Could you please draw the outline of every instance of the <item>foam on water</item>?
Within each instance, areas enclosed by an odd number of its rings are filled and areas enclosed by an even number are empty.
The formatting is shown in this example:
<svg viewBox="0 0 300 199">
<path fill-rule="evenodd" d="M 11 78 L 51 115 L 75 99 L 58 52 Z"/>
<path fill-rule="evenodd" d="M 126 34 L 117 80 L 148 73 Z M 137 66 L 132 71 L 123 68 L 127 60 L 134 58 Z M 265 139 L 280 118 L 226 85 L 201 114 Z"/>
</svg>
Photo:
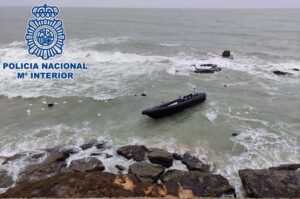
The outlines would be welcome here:
<svg viewBox="0 0 300 199">
<path fill-rule="evenodd" d="M 62 56 L 56 58 L 50 61 L 61 62 L 86 62 L 88 67 L 87 71 L 75 71 L 75 80 L 59 80 L 39 79 L 25 80 L 17 79 L 16 74 L 17 70 L 5 70 L 1 69 L 0 78 L 2 83 L 0 86 L 0 94 L 5 96 L 12 97 L 22 96 L 24 98 L 44 96 L 56 97 L 69 96 L 79 96 L 92 97 L 100 100 L 113 98 L 117 96 L 126 95 L 130 93 L 130 85 L 125 83 L 140 76 L 146 76 L 153 78 L 153 74 L 164 71 L 174 75 L 192 75 L 194 68 L 190 65 L 194 64 L 198 65 L 207 63 L 216 64 L 224 69 L 235 70 L 278 81 L 300 82 L 298 78 L 300 72 L 290 70 L 293 68 L 299 68 L 300 61 L 296 61 L 276 63 L 260 59 L 254 56 L 250 57 L 246 57 L 242 55 L 234 55 L 234 59 L 224 59 L 215 54 L 209 53 L 205 56 L 193 55 L 188 55 L 182 52 L 175 56 L 169 56 L 147 55 L 121 52 L 117 51 L 101 51 L 93 49 L 94 46 L 101 44 L 117 44 L 130 41 L 130 39 L 125 37 L 117 37 L 115 38 L 94 38 L 81 40 L 75 39 L 68 41 Z M 22 61 L 41 63 L 41 60 L 28 54 L 24 42 L 14 42 L 8 45 L 1 46 L 0 51 L 0 59 L 1 63 L 7 62 L 18 63 Z M 278 77 L 271 72 L 278 69 L 292 73 L 292 77 L 286 78 Z M 52 71 L 43 71 L 47 73 Z M 63 73 L 68 71 L 59 71 Z"/>
</svg>

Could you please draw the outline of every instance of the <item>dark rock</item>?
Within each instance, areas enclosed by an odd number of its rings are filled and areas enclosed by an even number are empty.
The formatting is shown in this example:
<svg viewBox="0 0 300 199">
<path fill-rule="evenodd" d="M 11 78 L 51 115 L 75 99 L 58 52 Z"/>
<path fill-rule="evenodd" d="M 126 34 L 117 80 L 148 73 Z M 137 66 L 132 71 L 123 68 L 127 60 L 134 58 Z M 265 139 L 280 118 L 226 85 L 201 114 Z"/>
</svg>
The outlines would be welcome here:
<svg viewBox="0 0 300 199">
<path fill-rule="evenodd" d="M 13 181 L 12 177 L 8 175 L 7 171 L 1 170 L 0 171 L 0 188 L 6 188 L 12 186 L 14 182 Z"/>
<path fill-rule="evenodd" d="M 20 181 L 37 180 L 44 179 L 52 175 L 55 175 L 59 173 L 62 168 L 66 166 L 65 160 L 69 157 L 66 153 L 62 152 L 54 152 L 49 154 L 43 162 L 39 164 L 28 166 L 24 171 L 20 173 Z"/>
<path fill-rule="evenodd" d="M 125 166 L 124 168 L 122 165 L 115 165 L 116 168 L 121 172 L 125 170 Z"/>
<path fill-rule="evenodd" d="M 63 149 L 62 151 L 68 155 L 70 155 L 78 153 L 82 150 L 81 149 L 76 147 L 71 147 L 69 148 Z"/>
<path fill-rule="evenodd" d="M 120 148 L 117 150 L 117 154 L 118 154 L 126 158 L 127 159 L 132 159 L 132 158 L 136 161 L 141 161 L 145 160 L 147 150 L 148 150 L 145 146 L 141 145 L 127 145 L 129 146 L 124 146 Z"/>
<path fill-rule="evenodd" d="M 106 158 L 112 158 L 114 156 L 110 154 L 108 154 L 106 152 L 105 157 Z"/>
<path fill-rule="evenodd" d="M 35 154 L 31 155 L 31 158 L 36 159 L 38 159 L 45 156 L 47 154 L 45 153 L 37 153 L 39 154 Z"/>
<path fill-rule="evenodd" d="M 147 153 L 147 157 L 148 157 L 151 163 L 158 164 L 164 167 L 171 167 L 173 163 L 173 155 L 167 151 L 163 149 L 153 149 Z"/>
<path fill-rule="evenodd" d="M 94 140 L 91 140 L 86 143 L 81 145 L 80 147 L 83 151 L 84 150 L 91 148 L 97 144 L 97 140 L 93 139 Z"/>
<path fill-rule="evenodd" d="M 206 68 L 208 69 L 205 68 L 205 69 L 196 68 L 194 72 L 197 73 L 214 73 L 215 71 L 215 69 Z"/>
<path fill-rule="evenodd" d="M 276 197 L 276 198 L 280 197 L 287 198 L 300 198 L 300 173 L 296 171 L 282 170 L 273 170 L 265 169 L 257 170 L 245 169 L 243 170 L 239 170 L 239 175 L 246 193 L 246 197 L 254 197 L 258 198 L 269 197 Z"/>
<path fill-rule="evenodd" d="M 48 106 L 50 108 L 54 106 L 54 104 L 53 103 L 49 103 Z"/>
<path fill-rule="evenodd" d="M 273 71 L 274 74 L 279 75 L 294 75 L 291 73 L 285 72 L 277 70 Z"/>
<path fill-rule="evenodd" d="M 181 155 L 177 153 L 173 153 L 173 158 L 176 160 L 182 160 L 182 156 Z"/>
<path fill-rule="evenodd" d="M 276 167 L 271 167 L 268 169 L 275 170 L 295 170 L 300 169 L 300 164 L 282 164 L 284 165 L 280 165 Z"/>
<path fill-rule="evenodd" d="M 225 83 L 224 87 L 226 88 L 227 86 Z"/>
<path fill-rule="evenodd" d="M 195 71 L 193 72 L 198 73 L 211 73 L 218 72 L 222 70 L 219 66 L 218 68 L 217 65 L 213 64 L 203 64 L 199 66 L 201 67 L 200 68 L 196 68 L 195 66 Z"/>
<path fill-rule="evenodd" d="M 3 165 L 4 165 L 12 161 L 14 161 L 26 156 L 28 156 L 24 153 L 19 153 L 12 156 L 8 157 L 4 157 L 3 156 L 4 160 L 2 164 Z"/>
<path fill-rule="evenodd" d="M 300 69 L 296 68 L 294 68 L 290 70 L 296 71 L 300 71 Z"/>
<path fill-rule="evenodd" d="M 202 64 L 199 66 L 204 67 L 208 67 L 217 68 L 217 65 L 215 64 Z"/>
<path fill-rule="evenodd" d="M 209 165 L 207 165 L 205 164 L 196 157 L 195 156 L 191 156 L 189 153 L 185 153 L 182 160 L 182 163 L 185 164 L 190 171 L 196 171 L 209 172 Z"/>
<path fill-rule="evenodd" d="M 231 54 L 231 51 L 227 50 L 226 50 L 222 53 L 222 57 L 226 58 L 230 58 Z"/>
<path fill-rule="evenodd" d="M 173 195 L 178 196 L 183 198 L 206 197 L 220 197 L 224 194 L 231 194 L 235 195 L 234 189 L 229 183 L 227 179 L 220 175 L 215 175 L 201 172 L 197 171 L 191 171 L 191 172 L 175 170 L 168 170 L 161 178 L 164 185 L 168 195 Z"/>
<path fill-rule="evenodd" d="M 87 157 L 89 158 L 85 158 L 77 160 L 73 160 L 70 165 L 70 169 L 74 170 L 75 171 L 83 172 L 96 171 L 101 171 L 105 170 L 105 168 L 101 161 L 97 159 L 92 157 Z"/>
<path fill-rule="evenodd" d="M 86 173 L 79 172 L 67 173 L 62 173 L 59 175 L 51 176 L 47 179 L 37 181 L 19 182 L 15 187 L 11 188 L 3 194 L 0 194 L 0 198 L 29 198 L 36 197 L 59 198 L 91 198 L 114 197 L 140 197 L 145 196 L 145 192 L 139 192 L 138 194 L 133 190 L 134 186 L 133 182 L 124 175 L 117 178 L 117 175 L 109 173 L 94 171 Z M 121 183 L 119 178 L 125 179 Z"/>
<path fill-rule="evenodd" d="M 141 182 L 145 183 L 149 182 L 152 183 L 157 181 L 162 174 L 164 173 L 165 169 L 162 167 L 158 165 L 153 165 L 149 163 L 145 162 L 137 162 L 139 163 L 135 163 L 129 166 L 129 172 L 127 173 L 134 175 L 140 183 Z"/>
<path fill-rule="evenodd" d="M 97 142 L 95 146 L 96 146 L 97 149 L 105 149 L 107 146 L 107 142 L 105 141 L 99 141 L 101 142 Z"/>
<path fill-rule="evenodd" d="M 95 152 L 90 154 L 92 155 L 90 156 L 98 156 L 103 154 L 99 152 Z"/>
<path fill-rule="evenodd" d="M 146 93 L 142 93 L 141 96 L 145 96 L 144 97 L 148 95 Z"/>
<path fill-rule="evenodd" d="M 237 134 L 239 133 L 232 133 L 232 137 L 233 135 L 234 137 L 239 135 Z"/>
</svg>

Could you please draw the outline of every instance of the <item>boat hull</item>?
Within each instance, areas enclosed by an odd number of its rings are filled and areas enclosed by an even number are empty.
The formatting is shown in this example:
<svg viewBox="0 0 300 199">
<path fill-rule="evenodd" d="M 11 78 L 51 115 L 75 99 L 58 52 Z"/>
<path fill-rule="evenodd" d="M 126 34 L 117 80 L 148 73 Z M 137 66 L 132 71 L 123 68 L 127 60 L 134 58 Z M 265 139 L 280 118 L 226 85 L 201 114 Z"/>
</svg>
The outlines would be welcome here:
<svg viewBox="0 0 300 199">
<path fill-rule="evenodd" d="M 143 115 L 146 115 L 150 117 L 155 119 L 165 117 L 182 111 L 186 109 L 201 103 L 205 101 L 206 99 L 206 93 L 197 93 L 193 98 L 189 99 L 171 106 L 166 106 L 167 104 L 171 104 L 176 102 L 177 100 L 172 101 L 152 108 L 147 109 L 143 111 L 142 112 Z"/>
</svg>

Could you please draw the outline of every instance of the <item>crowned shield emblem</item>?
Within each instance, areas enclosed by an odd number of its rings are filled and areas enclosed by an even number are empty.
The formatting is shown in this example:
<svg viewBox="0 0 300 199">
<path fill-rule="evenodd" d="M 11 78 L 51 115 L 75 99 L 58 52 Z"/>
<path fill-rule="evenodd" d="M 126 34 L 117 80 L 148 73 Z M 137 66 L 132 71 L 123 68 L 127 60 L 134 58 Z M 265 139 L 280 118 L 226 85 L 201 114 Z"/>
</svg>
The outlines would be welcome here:
<svg viewBox="0 0 300 199">
<path fill-rule="evenodd" d="M 29 21 L 27 31 L 25 38 L 27 41 L 28 50 L 30 54 L 40 57 L 45 60 L 48 60 L 49 58 L 62 53 L 64 44 L 65 37 L 63 26 L 63 22 L 55 18 L 59 13 L 58 7 L 54 6 L 50 6 L 46 5 L 40 6 L 36 6 L 32 8 L 32 14 L 37 18 Z"/>
</svg>

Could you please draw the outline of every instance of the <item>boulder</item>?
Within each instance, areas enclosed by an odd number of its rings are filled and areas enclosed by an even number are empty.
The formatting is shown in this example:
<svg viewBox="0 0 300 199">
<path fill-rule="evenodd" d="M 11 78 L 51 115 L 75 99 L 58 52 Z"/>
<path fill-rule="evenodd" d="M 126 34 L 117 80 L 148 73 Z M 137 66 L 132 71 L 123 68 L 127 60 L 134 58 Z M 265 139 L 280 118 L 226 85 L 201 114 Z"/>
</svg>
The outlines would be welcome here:
<svg viewBox="0 0 300 199">
<path fill-rule="evenodd" d="M 162 166 L 167 168 L 172 166 L 173 162 L 173 155 L 167 151 L 163 149 L 153 149 L 147 153 L 147 157 L 149 158 L 150 162 L 154 164 L 158 164 Z"/>
<path fill-rule="evenodd" d="M 87 157 L 89 158 L 85 158 L 77 160 L 73 160 L 70 165 L 70 169 L 75 170 L 73 171 L 84 172 L 97 171 L 101 171 L 105 170 L 105 168 L 101 161 L 97 159 L 92 157 Z"/>
<path fill-rule="evenodd" d="M 274 74 L 282 76 L 285 75 L 294 75 L 291 73 L 285 72 L 277 70 L 276 70 L 272 72 L 274 73 Z"/>
<path fill-rule="evenodd" d="M 148 182 L 151 183 L 156 182 L 163 173 L 164 173 L 165 169 L 162 167 L 158 165 L 153 165 L 149 163 L 145 162 L 137 162 L 139 163 L 135 163 L 129 166 L 129 172 L 127 173 L 134 175 L 139 182 L 148 183 Z"/>
<path fill-rule="evenodd" d="M 275 170 L 295 170 L 300 169 L 300 164 L 282 164 L 284 165 L 280 165 L 276 167 L 271 167 L 268 169 Z"/>
<path fill-rule="evenodd" d="M 161 178 L 161 179 L 168 195 L 177 196 L 184 198 L 205 197 L 220 197 L 224 194 L 231 194 L 235 195 L 234 189 L 229 183 L 227 179 L 220 175 L 216 175 L 205 173 L 198 171 L 191 171 L 191 172 L 175 170 L 168 170 Z"/>
<path fill-rule="evenodd" d="M 226 50 L 222 53 L 222 57 L 226 58 L 230 58 L 231 56 L 231 51 L 227 50 Z"/>
<path fill-rule="evenodd" d="M 192 171 L 196 171 L 209 172 L 209 168 L 210 166 L 206 164 L 205 164 L 196 157 L 189 154 L 190 153 L 185 153 L 182 159 L 182 163 L 186 165 L 188 169 L 188 170 Z"/>
<path fill-rule="evenodd" d="M 6 188 L 12 186 L 14 182 L 11 176 L 8 175 L 7 171 L 1 170 L 0 171 L 0 188 Z"/>
<path fill-rule="evenodd" d="M 182 160 L 182 155 L 181 155 L 177 153 L 173 153 L 173 158 L 176 160 Z"/>
<path fill-rule="evenodd" d="M 260 169 L 258 170 L 246 169 L 243 170 L 239 170 L 239 175 L 241 179 L 243 187 L 244 187 L 247 197 L 264 198 L 262 197 L 269 198 L 273 197 L 277 198 L 279 197 L 288 198 L 300 198 L 300 173 L 296 171 L 284 170 L 278 170 Z"/>
<path fill-rule="evenodd" d="M 124 166 L 120 165 L 115 165 L 115 167 L 120 171 L 118 172 L 123 172 L 126 168 Z"/>
<path fill-rule="evenodd" d="M 120 148 L 117 150 L 117 154 L 118 154 L 126 158 L 127 159 L 132 159 L 139 162 L 145 160 L 147 150 L 148 150 L 145 146 L 141 145 L 127 145 L 129 146 L 124 146 Z"/>
<path fill-rule="evenodd" d="M 28 166 L 24 171 L 20 173 L 20 181 L 33 180 L 37 180 L 44 179 L 52 175 L 54 175 L 58 174 L 61 170 L 63 168 L 66 166 L 65 160 L 69 157 L 68 156 L 67 154 L 63 152 L 51 152 L 53 153 L 48 153 L 46 159 L 41 163 L 33 165 Z"/>
<path fill-rule="evenodd" d="M 94 140 L 91 140 L 84 144 L 80 145 L 80 147 L 82 150 L 86 150 L 90 148 L 91 148 L 97 144 L 97 140 L 93 139 Z"/>
</svg>

